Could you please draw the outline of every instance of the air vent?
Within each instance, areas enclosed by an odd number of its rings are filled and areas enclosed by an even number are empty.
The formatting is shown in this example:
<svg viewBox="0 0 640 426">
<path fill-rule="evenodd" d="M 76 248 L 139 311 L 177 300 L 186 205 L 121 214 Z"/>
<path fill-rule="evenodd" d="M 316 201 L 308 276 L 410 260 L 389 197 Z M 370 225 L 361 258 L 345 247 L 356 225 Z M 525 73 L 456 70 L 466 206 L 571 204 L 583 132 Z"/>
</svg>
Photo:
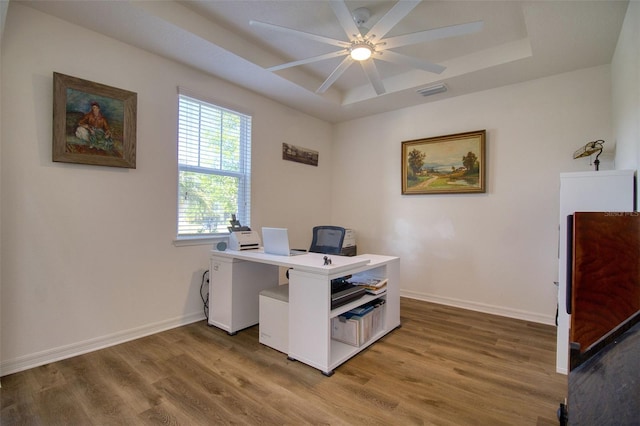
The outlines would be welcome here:
<svg viewBox="0 0 640 426">
<path fill-rule="evenodd" d="M 438 84 L 436 85 L 430 86 L 422 88 L 417 90 L 417 94 L 418 93 L 423 96 L 430 96 L 435 94 L 442 93 L 447 91 L 447 86 L 444 84 Z"/>
</svg>

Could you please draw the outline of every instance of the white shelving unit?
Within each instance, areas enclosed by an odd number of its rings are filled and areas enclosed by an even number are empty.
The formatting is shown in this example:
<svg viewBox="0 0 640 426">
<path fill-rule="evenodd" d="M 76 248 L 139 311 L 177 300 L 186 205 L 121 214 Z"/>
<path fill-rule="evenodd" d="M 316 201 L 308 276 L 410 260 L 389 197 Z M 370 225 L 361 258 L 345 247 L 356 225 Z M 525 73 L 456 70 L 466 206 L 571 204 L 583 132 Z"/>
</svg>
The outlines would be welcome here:
<svg viewBox="0 0 640 426">
<path fill-rule="evenodd" d="M 289 358 L 300 361 L 319 369 L 326 375 L 331 375 L 334 369 L 369 346 L 400 325 L 399 292 L 399 258 L 374 255 L 362 255 L 370 258 L 370 263 L 350 271 L 350 275 L 365 273 L 369 276 L 388 280 L 386 293 L 379 295 L 366 295 L 359 299 L 334 309 L 330 308 L 330 280 L 343 277 L 344 273 L 323 277 L 307 272 L 294 270 L 290 271 L 289 306 Z M 357 347 L 331 339 L 331 319 L 357 307 L 377 299 L 386 300 L 382 329 L 367 342 Z"/>
<path fill-rule="evenodd" d="M 210 257 L 210 307 L 209 324 L 221 328 L 231 334 L 258 323 L 259 292 L 263 289 L 276 286 L 279 267 L 289 267 L 289 358 L 305 363 L 320 370 L 325 375 L 331 375 L 334 369 L 400 325 L 399 266 L 399 258 L 395 257 L 369 254 L 350 257 L 331 256 L 332 265 L 324 265 L 324 255 L 315 253 L 289 257 L 264 254 L 260 251 L 221 251 L 214 250 Z M 375 299 L 385 299 L 383 329 L 362 346 L 356 347 L 331 339 L 331 319 Z M 331 280 L 356 274 L 388 280 L 385 294 L 366 296 L 331 310 Z"/>
</svg>

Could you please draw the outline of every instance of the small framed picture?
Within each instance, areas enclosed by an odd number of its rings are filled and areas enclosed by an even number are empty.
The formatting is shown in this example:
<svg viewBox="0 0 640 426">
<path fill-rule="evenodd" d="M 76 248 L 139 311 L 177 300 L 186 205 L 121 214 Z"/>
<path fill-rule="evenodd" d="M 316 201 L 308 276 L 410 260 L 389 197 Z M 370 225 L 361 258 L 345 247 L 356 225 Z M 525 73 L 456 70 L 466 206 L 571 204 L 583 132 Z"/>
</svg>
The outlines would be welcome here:
<svg viewBox="0 0 640 426">
<path fill-rule="evenodd" d="M 485 148 L 486 130 L 469 132 L 421 139 L 402 142 L 402 194 L 485 193 L 485 175 L 486 163 Z"/>
<path fill-rule="evenodd" d="M 301 163 L 318 167 L 319 153 L 320 152 L 313 150 L 285 143 L 284 143 L 282 145 L 282 159 Z"/>
<path fill-rule="evenodd" d="M 136 93 L 53 72 L 53 161 L 128 168 L 136 168 L 136 119 L 137 97 Z"/>
</svg>

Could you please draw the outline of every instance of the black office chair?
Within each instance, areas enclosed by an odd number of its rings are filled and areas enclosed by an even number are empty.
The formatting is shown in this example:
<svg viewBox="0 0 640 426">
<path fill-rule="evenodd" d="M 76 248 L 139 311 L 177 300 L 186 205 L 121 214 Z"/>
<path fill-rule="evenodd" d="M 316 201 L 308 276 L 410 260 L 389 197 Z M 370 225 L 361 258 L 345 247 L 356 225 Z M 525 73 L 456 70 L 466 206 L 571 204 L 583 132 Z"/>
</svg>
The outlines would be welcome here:
<svg viewBox="0 0 640 426">
<path fill-rule="evenodd" d="M 340 255 L 342 250 L 342 247 L 346 231 L 343 227 L 324 225 L 326 226 L 317 226 L 313 228 L 313 236 L 311 246 L 308 251 L 316 253 Z M 286 278 L 289 279 L 289 269 L 286 272 Z"/>
<path fill-rule="evenodd" d="M 328 254 L 340 255 L 342 251 L 342 247 L 346 232 L 344 227 L 324 225 L 326 226 L 315 226 L 313 229 L 313 238 L 309 252 Z"/>
<path fill-rule="evenodd" d="M 317 226 L 313 228 L 313 238 L 309 252 L 321 253 L 331 255 L 342 255 L 342 247 L 346 232 L 345 228 L 336 226 Z M 330 280 L 331 282 L 331 293 L 334 294 L 349 289 L 353 289 L 354 286 L 347 281 L 352 276 L 351 275 Z"/>
</svg>

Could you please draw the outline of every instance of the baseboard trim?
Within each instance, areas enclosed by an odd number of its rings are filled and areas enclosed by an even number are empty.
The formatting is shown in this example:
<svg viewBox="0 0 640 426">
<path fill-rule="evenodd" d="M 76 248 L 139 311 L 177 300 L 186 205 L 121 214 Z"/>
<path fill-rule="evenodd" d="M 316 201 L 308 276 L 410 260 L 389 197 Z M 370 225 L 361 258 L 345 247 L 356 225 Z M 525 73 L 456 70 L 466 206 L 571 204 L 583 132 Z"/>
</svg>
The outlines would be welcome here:
<svg viewBox="0 0 640 426">
<path fill-rule="evenodd" d="M 553 317 L 532 312 L 519 310 L 492 305 L 451 298 L 444 297 L 423 293 L 405 290 L 400 290 L 400 296 L 405 297 L 465 309 L 516 319 L 529 321 L 549 325 L 555 325 L 555 317 Z"/>
<path fill-rule="evenodd" d="M 4 360 L 0 363 L 0 377 L 44 365 L 53 362 L 62 360 L 126 342 L 192 323 L 206 319 L 204 314 L 200 312 L 162 321 L 115 333 L 90 339 L 80 342 L 58 347 L 12 359 Z"/>
</svg>

